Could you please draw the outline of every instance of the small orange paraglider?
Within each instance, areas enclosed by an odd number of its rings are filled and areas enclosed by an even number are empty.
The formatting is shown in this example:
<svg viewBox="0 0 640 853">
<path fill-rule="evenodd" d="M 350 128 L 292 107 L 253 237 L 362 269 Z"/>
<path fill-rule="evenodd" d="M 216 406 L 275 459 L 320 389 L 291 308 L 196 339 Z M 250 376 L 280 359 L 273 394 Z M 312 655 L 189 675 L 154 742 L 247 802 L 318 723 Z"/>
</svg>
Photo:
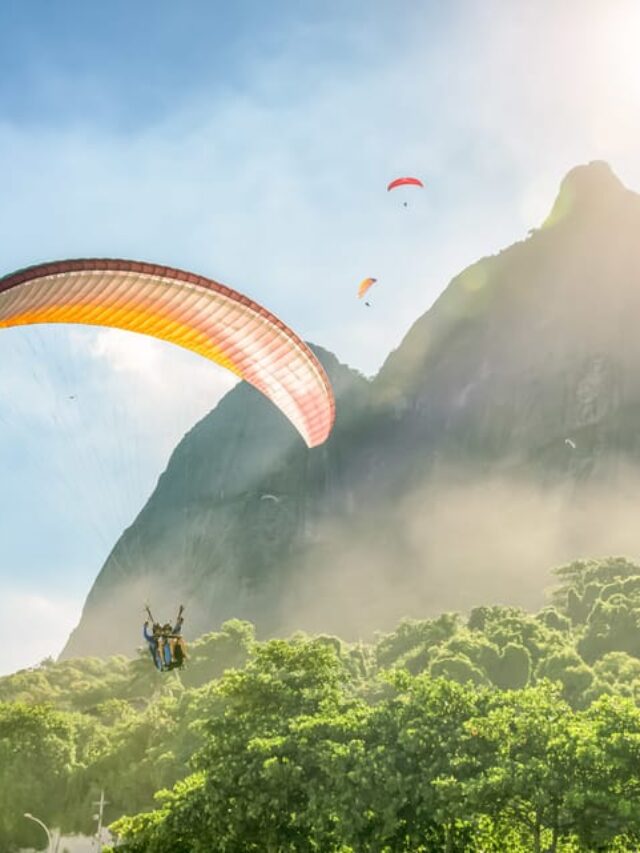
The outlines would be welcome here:
<svg viewBox="0 0 640 853">
<path fill-rule="evenodd" d="M 377 278 L 368 277 L 363 280 L 360 284 L 358 290 L 358 298 L 363 298 L 370 288 L 377 282 Z"/>
</svg>

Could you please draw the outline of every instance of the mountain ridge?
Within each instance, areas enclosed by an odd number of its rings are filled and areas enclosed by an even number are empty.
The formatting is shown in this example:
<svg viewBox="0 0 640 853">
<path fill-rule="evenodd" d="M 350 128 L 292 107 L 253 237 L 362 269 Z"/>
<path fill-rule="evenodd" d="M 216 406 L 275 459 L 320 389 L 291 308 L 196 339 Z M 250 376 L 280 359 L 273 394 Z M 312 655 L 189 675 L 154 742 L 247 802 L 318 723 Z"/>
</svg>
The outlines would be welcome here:
<svg viewBox="0 0 640 853">
<path fill-rule="evenodd" d="M 366 380 L 322 348 L 316 348 L 336 387 L 337 419 L 333 435 L 324 446 L 307 452 L 278 414 L 253 390 L 240 384 L 180 442 L 147 505 L 114 548 L 89 595 L 81 621 L 62 656 L 130 650 L 137 641 L 131 634 L 132 605 L 125 618 L 116 617 L 122 604 L 152 596 L 164 610 L 183 598 L 189 602 L 194 629 L 235 616 L 252 620 L 263 634 L 306 628 L 359 632 L 379 627 L 428 601 L 432 611 L 461 606 L 477 594 L 464 587 L 489 567 L 505 603 L 536 605 L 541 568 L 583 554 L 579 549 L 634 550 L 640 543 L 619 533 L 615 543 L 590 534 L 588 521 L 598 505 L 618 500 L 617 484 L 623 475 L 632 494 L 639 493 L 635 471 L 640 462 L 640 441 L 634 428 L 640 408 L 640 351 L 633 320 L 640 308 L 640 250 L 634 237 L 640 226 L 640 197 L 623 187 L 607 165 L 597 161 L 571 170 L 563 181 L 549 216 L 528 238 L 471 265 L 452 280 L 430 309 L 417 320 L 372 380 Z M 503 511 L 523 541 L 504 555 L 494 540 L 507 533 L 496 520 Z M 557 501 L 566 531 L 560 531 L 546 504 Z M 508 563 L 523 550 L 520 576 Z M 128 632 L 113 640 L 114 620 Z M 462 546 L 473 530 L 475 549 Z M 543 538 L 549 553 L 531 544 Z M 270 493 L 279 501 L 260 499 Z"/>
</svg>

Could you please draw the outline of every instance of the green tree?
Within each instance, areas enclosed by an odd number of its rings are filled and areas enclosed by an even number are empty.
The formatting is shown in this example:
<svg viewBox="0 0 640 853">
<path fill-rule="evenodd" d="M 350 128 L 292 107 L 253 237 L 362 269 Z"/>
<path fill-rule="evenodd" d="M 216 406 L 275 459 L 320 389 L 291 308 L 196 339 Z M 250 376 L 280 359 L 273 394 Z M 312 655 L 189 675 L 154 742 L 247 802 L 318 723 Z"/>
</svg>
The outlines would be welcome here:
<svg viewBox="0 0 640 853">
<path fill-rule="evenodd" d="M 542 685 L 535 688 L 495 695 L 487 713 L 471 721 L 468 727 L 478 740 L 477 749 L 482 761 L 482 770 L 467 787 L 471 799 L 478 810 L 492 819 L 496 826 L 506 823 L 518 831 L 533 853 L 542 853 L 543 845 L 548 844 L 547 851 L 556 851 L 565 826 L 567 801 L 573 780 L 572 769 L 564 758 L 566 753 L 564 746 L 571 720 L 571 709 L 550 685 Z"/>
<path fill-rule="evenodd" d="M 611 651 L 622 651 L 640 658 L 640 592 L 631 597 L 621 593 L 616 593 L 596 603 L 589 615 L 583 636 L 578 643 L 578 649 L 587 662 L 593 662 Z"/>
<path fill-rule="evenodd" d="M 460 654 L 450 654 L 445 651 L 432 662 L 430 669 L 431 676 L 435 678 L 442 677 L 462 685 L 469 683 L 476 685 L 489 685 L 489 680 L 483 671 L 472 663 L 466 655 Z"/>
<path fill-rule="evenodd" d="M 510 642 L 504 648 L 492 664 L 488 671 L 489 676 L 494 685 L 503 690 L 522 689 L 528 685 L 531 675 L 531 657 L 529 651 L 524 647 L 516 643 Z"/>
<path fill-rule="evenodd" d="M 0 703 L 0 817 L 0 849 L 11 851 L 23 846 L 39 846 L 42 842 L 41 836 L 23 816 L 25 812 L 32 812 L 46 822 L 54 824 L 60 821 L 64 803 L 65 789 L 75 762 L 74 725 L 71 717 L 43 705 L 29 706 L 18 703 Z"/>
<path fill-rule="evenodd" d="M 378 638 L 375 649 L 377 664 L 380 669 L 389 668 L 408 653 L 418 648 L 427 649 L 440 644 L 454 635 L 459 627 L 459 615 L 454 613 L 445 613 L 436 619 L 428 620 L 402 619 L 395 631 Z"/>
<path fill-rule="evenodd" d="M 560 682 L 562 689 L 563 698 L 574 707 L 579 707 L 585 704 L 586 698 L 594 680 L 594 673 L 575 650 L 568 646 L 560 651 L 555 652 L 540 662 L 536 671 L 536 680 L 547 680 Z"/>
</svg>

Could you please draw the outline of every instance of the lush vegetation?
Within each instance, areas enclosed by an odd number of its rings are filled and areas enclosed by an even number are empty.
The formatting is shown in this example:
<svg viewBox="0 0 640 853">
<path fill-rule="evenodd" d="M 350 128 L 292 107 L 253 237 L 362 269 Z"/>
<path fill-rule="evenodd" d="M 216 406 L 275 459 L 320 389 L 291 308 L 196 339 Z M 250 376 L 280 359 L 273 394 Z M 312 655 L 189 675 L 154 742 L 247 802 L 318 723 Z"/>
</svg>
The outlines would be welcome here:
<svg viewBox="0 0 640 853">
<path fill-rule="evenodd" d="M 465 617 L 449 613 L 432 620 L 406 620 L 371 644 L 347 644 L 334 637 L 295 637 L 256 643 L 251 625 L 233 620 L 192 645 L 189 666 L 179 675 L 157 675 L 145 650 L 135 661 L 84 659 L 40 666 L 0 680 L 0 850 L 42 842 L 22 813 L 28 810 L 67 831 L 90 831 L 93 799 L 104 786 L 122 853 L 201 853 L 247 851 L 575 851 L 635 850 L 640 841 L 640 568 L 623 558 L 574 563 L 559 570 L 551 605 L 534 616 L 512 607 L 478 607 Z"/>
</svg>

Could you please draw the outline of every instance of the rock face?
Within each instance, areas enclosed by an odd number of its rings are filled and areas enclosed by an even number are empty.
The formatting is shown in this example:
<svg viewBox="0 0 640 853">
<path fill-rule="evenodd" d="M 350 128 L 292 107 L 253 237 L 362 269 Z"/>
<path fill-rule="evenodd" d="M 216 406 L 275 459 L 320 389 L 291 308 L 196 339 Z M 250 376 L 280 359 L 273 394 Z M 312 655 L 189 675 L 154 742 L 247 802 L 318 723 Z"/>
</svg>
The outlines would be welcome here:
<svg viewBox="0 0 640 853">
<path fill-rule="evenodd" d="M 200 633 L 233 616 L 250 619 L 267 631 L 279 628 L 277 611 L 281 593 L 299 551 L 314 539 L 316 528 L 330 508 L 339 513 L 349 499 L 348 468 L 343 462 L 338 435 L 348 436 L 358 413 L 368 405 L 369 383 L 357 373 L 341 364 L 329 353 L 314 346 L 331 379 L 338 407 L 336 431 L 325 446 L 309 451 L 287 421 L 262 395 L 243 382 L 237 386 L 180 441 L 145 508 L 116 544 L 88 596 L 80 624 L 72 634 L 61 657 L 132 650 L 139 642 L 142 603 L 149 602 L 161 621 L 171 618 L 179 602 L 186 603 L 192 633 Z"/>
<path fill-rule="evenodd" d="M 71 636 L 62 656 L 130 651 L 138 644 L 139 605 L 147 599 L 162 613 L 184 599 L 194 635 L 232 616 L 253 619 L 262 635 L 295 629 L 338 630 L 348 637 L 386 626 L 403 614 L 421 614 L 499 600 L 537 607 L 540 583 L 550 565 L 588 553 L 640 552 L 640 533 L 633 522 L 634 498 L 640 495 L 640 334 L 640 197 L 624 188 L 606 164 L 597 162 L 570 171 L 547 220 L 525 240 L 464 270 L 414 325 L 371 383 L 316 347 L 335 385 L 338 418 L 328 444 L 308 452 L 283 418 L 251 388 L 241 384 L 184 437 L 148 503 L 117 544 L 91 590 L 79 626 Z"/>
<path fill-rule="evenodd" d="M 610 419 L 638 402 L 640 349 L 637 330 L 640 304 L 640 197 L 624 189 L 606 164 L 597 162 L 574 169 L 565 179 L 549 219 L 529 239 L 474 265 L 455 278 L 430 311 L 417 321 L 398 350 L 390 355 L 375 383 L 382 396 L 406 412 L 403 421 L 424 438 L 434 435 L 441 450 L 443 433 L 457 450 L 494 463 L 562 452 L 562 436 L 573 436 L 577 447 L 592 447 L 596 432 L 601 435 Z M 608 451 L 638 449 L 618 435 L 617 446 L 607 445 Z M 591 453 L 591 463 L 600 461 Z"/>
</svg>

